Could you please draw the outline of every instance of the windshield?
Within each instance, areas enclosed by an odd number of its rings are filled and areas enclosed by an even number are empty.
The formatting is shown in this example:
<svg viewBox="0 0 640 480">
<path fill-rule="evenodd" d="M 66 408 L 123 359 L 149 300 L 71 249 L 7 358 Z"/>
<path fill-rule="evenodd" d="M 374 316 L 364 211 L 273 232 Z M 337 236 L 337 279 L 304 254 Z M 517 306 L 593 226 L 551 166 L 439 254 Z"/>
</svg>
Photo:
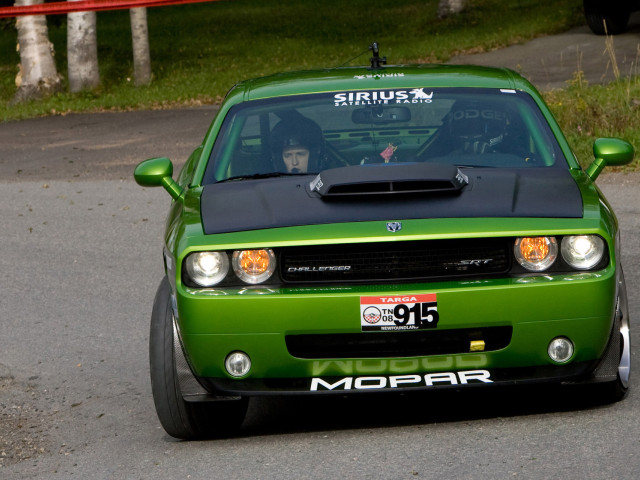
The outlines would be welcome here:
<svg viewBox="0 0 640 480">
<path fill-rule="evenodd" d="M 526 93 L 509 90 L 470 88 L 410 89 L 356 91 L 294 96 L 244 102 L 233 107 L 227 115 L 214 146 L 205 174 L 204 184 L 228 180 L 284 175 L 317 173 L 325 169 L 348 166 L 426 162 L 471 167 L 504 167 L 513 168 L 550 167 L 560 164 L 561 153 L 554 137 L 533 99 Z"/>
</svg>

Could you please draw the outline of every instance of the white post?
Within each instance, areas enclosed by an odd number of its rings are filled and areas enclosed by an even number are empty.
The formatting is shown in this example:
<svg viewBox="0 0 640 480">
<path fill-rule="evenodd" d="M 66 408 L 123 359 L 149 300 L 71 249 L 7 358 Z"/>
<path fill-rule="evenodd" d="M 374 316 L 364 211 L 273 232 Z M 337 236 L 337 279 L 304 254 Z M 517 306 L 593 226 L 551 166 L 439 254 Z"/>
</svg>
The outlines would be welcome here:
<svg viewBox="0 0 640 480">
<path fill-rule="evenodd" d="M 146 7 L 130 9 L 130 17 L 132 37 L 134 68 L 134 81 L 135 85 L 146 85 L 150 83 L 151 79 L 150 54 L 148 37 L 147 14 Z"/>
<path fill-rule="evenodd" d="M 80 12 L 68 13 L 67 33 L 68 71 L 69 91 L 78 92 L 86 89 L 90 90 L 96 88 L 100 82 L 97 49 L 96 16 L 96 12 Z M 71 2 L 80 0 L 67 0 Z"/>
<path fill-rule="evenodd" d="M 60 80 L 53 57 L 53 46 L 49 40 L 46 17 L 42 15 L 18 17 L 16 23 L 18 35 L 18 48 L 20 56 L 20 70 L 16 78 L 16 84 L 18 90 L 15 101 L 27 100 L 31 98 L 38 98 L 43 94 L 55 92 L 60 89 Z M 41 4 L 44 0 L 16 0 L 15 6 L 23 6 Z"/>
</svg>

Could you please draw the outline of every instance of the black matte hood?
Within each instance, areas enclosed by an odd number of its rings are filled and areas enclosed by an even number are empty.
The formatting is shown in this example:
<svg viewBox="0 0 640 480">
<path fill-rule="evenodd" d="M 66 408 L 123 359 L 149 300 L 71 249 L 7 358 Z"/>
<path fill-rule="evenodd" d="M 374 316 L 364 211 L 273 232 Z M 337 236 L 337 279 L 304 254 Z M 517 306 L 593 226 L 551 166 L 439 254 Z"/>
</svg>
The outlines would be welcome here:
<svg viewBox="0 0 640 480">
<path fill-rule="evenodd" d="M 583 208 L 581 193 L 569 171 L 558 168 L 532 168 L 510 169 L 470 168 L 461 170 L 468 179 L 468 183 L 455 193 L 438 191 L 389 195 L 363 195 L 334 198 L 327 198 L 312 190 L 316 175 L 292 176 L 223 182 L 204 186 L 201 198 L 201 211 L 205 234 L 226 233 L 271 228 L 364 221 L 384 221 L 431 218 L 528 217 L 582 218 Z"/>
</svg>

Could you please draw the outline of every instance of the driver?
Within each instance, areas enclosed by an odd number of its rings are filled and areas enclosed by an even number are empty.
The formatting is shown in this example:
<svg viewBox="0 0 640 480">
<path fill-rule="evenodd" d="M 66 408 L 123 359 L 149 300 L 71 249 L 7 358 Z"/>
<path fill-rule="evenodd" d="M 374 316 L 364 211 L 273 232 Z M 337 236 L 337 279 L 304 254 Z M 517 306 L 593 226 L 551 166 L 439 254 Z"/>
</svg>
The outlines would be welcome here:
<svg viewBox="0 0 640 480">
<path fill-rule="evenodd" d="M 290 144 L 285 145 L 282 150 L 282 158 L 288 173 L 304 173 L 308 171 L 310 151 L 308 147 L 294 138 L 290 138 Z"/>
<path fill-rule="evenodd" d="M 291 173 L 319 172 L 322 155 L 323 138 L 321 128 L 313 121 L 303 116 L 294 120 L 282 120 L 272 129 L 270 142 L 273 160 L 278 170 Z"/>
</svg>

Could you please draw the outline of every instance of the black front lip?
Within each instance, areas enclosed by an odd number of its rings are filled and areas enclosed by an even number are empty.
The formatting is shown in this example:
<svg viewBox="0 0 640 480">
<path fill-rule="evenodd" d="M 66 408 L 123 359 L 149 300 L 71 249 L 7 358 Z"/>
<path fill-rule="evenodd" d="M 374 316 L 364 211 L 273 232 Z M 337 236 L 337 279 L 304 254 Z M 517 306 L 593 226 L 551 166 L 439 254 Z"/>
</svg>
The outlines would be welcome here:
<svg viewBox="0 0 640 480">
<path fill-rule="evenodd" d="M 333 389 L 322 388 L 311 392 L 312 378 L 289 378 L 245 379 L 199 378 L 201 384 L 214 396 L 249 396 L 338 394 L 340 395 L 379 392 L 402 392 L 440 389 L 457 389 L 542 383 L 580 383 L 592 381 L 592 373 L 598 362 L 588 362 L 574 363 L 564 366 L 547 366 L 477 370 L 470 370 L 471 372 L 486 371 L 490 373 L 491 384 L 478 381 L 474 381 L 464 384 L 457 384 L 438 382 L 433 385 L 425 385 L 423 381 L 419 385 L 359 389 L 355 388 L 345 389 L 338 386 Z M 394 376 L 386 375 L 347 375 L 338 377 L 318 376 L 324 383 L 332 385 L 337 383 L 346 378 L 359 379 L 378 379 L 383 376 L 388 380 L 394 377 L 405 377 L 409 375 L 418 375 L 422 377 L 429 374 L 452 373 L 459 375 L 459 371 L 452 372 L 430 372 L 406 374 Z"/>
</svg>

